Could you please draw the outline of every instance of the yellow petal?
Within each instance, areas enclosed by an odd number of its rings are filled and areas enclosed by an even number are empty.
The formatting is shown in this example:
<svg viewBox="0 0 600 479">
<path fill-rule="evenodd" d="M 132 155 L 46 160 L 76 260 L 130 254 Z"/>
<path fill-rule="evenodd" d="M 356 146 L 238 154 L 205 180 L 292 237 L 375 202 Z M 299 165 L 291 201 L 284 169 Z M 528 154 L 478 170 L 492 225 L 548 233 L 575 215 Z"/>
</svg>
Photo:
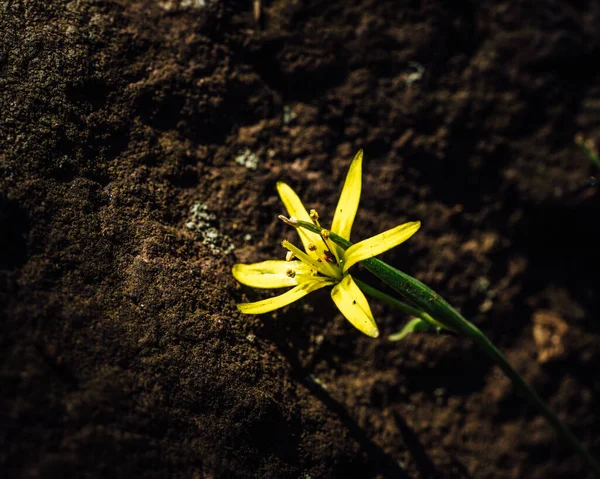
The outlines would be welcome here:
<svg viewBox="0 0 600 479">
<path fill-rule="evenodd" d="M 276 288 L 294 286 L 298 284 L 296 274 L 309 275 L 312 271 L 310 267 L 298 261 L 285 261 L 271 260 L 259 263 L 251 264 L 237 264 L 233 266 L 232 273 L 236 280 L 245 285 L 256 288 Z"/>
<path fill-rule="evenodd" d="M 358 151 L 351 164 L 334 214 L 331 231 L 337 234 L 347 240 L 349 240 L 352 227 L 357 211 L 361 193 L 362 175 L 362 169 L 363 149 Z"/>
<path fill-rule="evenodd" d="M 343 271 L 345 272 L 352 266 L 358 262 L 378 255 L 400 244 L 410 238 L 420 227 L 420 222 L 416 221 L 403 224 L 355 244 L 348 248 L 345 253 Z"/>
<path fill-rule="evenodd" d="M 273 311 L 283 307 L 301 298 L 311 292 L 334 283 L 331 279 L 319 277 L 304 277 L 304 280 L 300 282 L 297 286 L 286 292 L 280 295 L 260 301 L 251 303 L 243 303 L 236 305 L 239 311 L 246 314 L 261 314 Z"/>
<path fill-rule="evenodd" d="M 308 213 L 301 200 L 290 186 L 283 182 L 278 182 L 276 186 L 281 199 L 290 217 L 295 217 L 296 219 L 313 223 Z M 298 233 L 303 244 L 305 250 L 311 257 L 316 258 L 317 254 L 309 250 L 308 245 L 312 243 L 312 244 L 316 245 L 323 242 L 318 234 L 299 228 L 297 228 Z"/>
<path fill-rule="evenodd" d="M 280 181 L 281 182 L 277 182 L 277 190 L 284 205 L 290 217 L 295 217 L 300 220 L 304 221 L 311 222 L 310 216 L 300 199 L 291 187 L 285 183 Z"/>
<path fill-rule="evenodd" d="M 331 295 L 333 300 L 338 308 L 350 323 L 365 334 L 371 337 L 378 337 L 379 332 L 371 311 L 367 300 L 363 293 L 352 279 L 350 275 L 346 275 L 332 290 Z"/>
</svg>

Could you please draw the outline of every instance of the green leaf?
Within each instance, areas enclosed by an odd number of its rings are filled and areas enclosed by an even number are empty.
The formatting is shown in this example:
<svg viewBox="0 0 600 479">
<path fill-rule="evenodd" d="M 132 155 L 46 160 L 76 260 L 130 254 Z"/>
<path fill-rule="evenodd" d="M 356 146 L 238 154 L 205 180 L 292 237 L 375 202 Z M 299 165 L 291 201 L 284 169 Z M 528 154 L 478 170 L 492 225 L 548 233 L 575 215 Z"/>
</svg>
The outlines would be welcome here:
<svg viewBox="0 0 600 479">
<path fill-rule="evenodd" d="M 438 333 L 439 329 L 423 320 L 419 318 L 415 318 L 410 321 L 398 332 L 389 336 L 387 340 L 394 341 L 399 341 L 405 338 L 409 334 L 415 332 L 429 332 L 434 331 Z"/>
</svg>

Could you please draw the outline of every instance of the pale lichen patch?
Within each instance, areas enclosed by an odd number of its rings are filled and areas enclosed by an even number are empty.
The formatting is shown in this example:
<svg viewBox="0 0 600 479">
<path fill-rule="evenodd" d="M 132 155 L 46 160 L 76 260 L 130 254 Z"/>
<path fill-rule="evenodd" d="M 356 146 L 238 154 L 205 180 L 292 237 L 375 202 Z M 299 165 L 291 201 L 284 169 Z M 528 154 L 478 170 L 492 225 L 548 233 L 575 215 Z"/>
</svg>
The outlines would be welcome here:
<svg viewBox="0 0 600 479">
<path fill-rule="evenodd" d="M 257 156 L 249 149 L 246 149 L 240 153 L 235 159 L 236 163 L 240 164 L 248 169 L 253 171 L 257 169 L 259 160 Z"/>
<path fill-rule="evenodd" d="M 212 254 L 217 255 L 223 254 L 227 255 L 234 251 L 234 246 L 232 240 L 229 236 L 222 233 L 215 226 L 217 216 L 209 211 L 207 205 L 202 202 L 198 201 L 190 209 L 190 217 L 185 225 L 189 230 L 194 232 L 204 245 L 208 246 Z"/>
</svg>

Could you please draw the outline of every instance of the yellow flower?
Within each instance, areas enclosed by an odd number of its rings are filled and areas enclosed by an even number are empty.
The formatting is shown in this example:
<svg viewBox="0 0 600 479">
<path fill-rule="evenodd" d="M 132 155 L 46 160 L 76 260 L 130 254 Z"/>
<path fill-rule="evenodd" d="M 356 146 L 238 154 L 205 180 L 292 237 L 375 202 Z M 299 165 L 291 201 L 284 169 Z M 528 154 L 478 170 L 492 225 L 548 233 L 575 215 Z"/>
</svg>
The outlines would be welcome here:
<svg viewBox="0 0 600 479">
<path fill-rule="evenodd" d="M 296 228 L 304 247 L 304 252 L 287 241 L 282 241 L 282 246 L 288 250 L 286 260 L 272 260 L 248 265 L 235 264 L 232 271 L 234 276 L 240 283 L 257 288 L 277 288 L 293 286 L 290 290 L 278 296 L 256 302 L 238 304 L 238 311 L 248 314 L 262 314 L 281 308 L 320 288 L 332 285 L 331 297 L 338 308 L 350 323 L 370 337 L 377 337 L 379 332 L 366 298 L 348 272 L 350 267 L 361 261 L 378 255 L 409 239 L 420 228 L 420 222 L 409 222 L 353 245 L 346 250 L 331 242 L 327 230 L 322 235 L 300 228 Z M 331 231 L 348 240 L 357 211 L 362 187 L 362 165 L 363 151 L 359 150 L 349 169 L 334 215 Z M 318 214 L 313 209 L 309 214 L 296 193 L 286 183 L 278 182 L 277 189 L 290 217 L 318 224 Z"/>
</svg>

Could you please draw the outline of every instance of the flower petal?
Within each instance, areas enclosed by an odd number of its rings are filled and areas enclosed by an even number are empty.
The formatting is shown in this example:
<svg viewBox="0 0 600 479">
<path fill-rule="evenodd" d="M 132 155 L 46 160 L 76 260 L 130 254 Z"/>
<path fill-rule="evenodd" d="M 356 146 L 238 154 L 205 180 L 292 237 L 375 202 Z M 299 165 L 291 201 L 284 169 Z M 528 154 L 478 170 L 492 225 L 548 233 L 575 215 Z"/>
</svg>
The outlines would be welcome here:
<svg viewBox="0 0 600 479">
<path fill-rule="evenodd" d="M 331 296 L 337 307 L 351 324 L 365 334 L 371 337 L 378 337 L 379 332 L 366 298 L 362 292 L 353 280 L 350 275 L 347 275 L 332 289 Z"/>
<path fill-rule="evenodd" d="M 316 277 L 304 277 L 304 280 L 295 287 L 288 291 L 280 295 L 260 301 L 251 303 L 243 303 L 236 305 L 239 311 L 246 314 L 261 314 L 273 311 L 283 307 L 301 298 L 309 293 L 334 283 L 334 281 L 328 278 Z"/>
<path fill-rule="evenodd" d="M 296 219 L 308 222 L 313 222 L 309 215 L 301 200 L 290 186 L 283 182 L 278 182 L 276 186 L 280 197 L 290 217 L 295 217 Z M 305 251 L 312 257 L 316 259 L 318 255 L 309 250 L 308 245 L 311 244 L 317 245 L 323 241 L 319 235 L 300 228 L 296 228 L 304 247 Z"/>
<path fill-rule="evenodd" d="M 403 224 L 350 246 L 345 253 L 343 271 L 345 272 L 352 266 L 358 262 L 378 255 L 400 244 L 410 238 L 413 234 L 417 232 L 421 223 L 417 221 Z"/>
<path fill-rule="evenodd" d="M 256 288 L 276 288 L 294 286 L 298 284 L 295 274 L 309 275 L 312 271 L 310 267 L 299 261 L 293 261 L 271 260 L 258 263 L 250 264 L 235 264 L 232 269 L 232 273 L 236 280 L 245 285 Z M 292 271 L 293 275 L 288 274 Z"/>
<path fill-rule="evenodd" d="M 362 177 L 362 169 L 363 149 L 358 151 L 351 164 L 334 214 L 331 231 L 337 234 L 347 240 L 349 240 L 352 227 L 357 211 L 361 193 Z"/>
</svg>

